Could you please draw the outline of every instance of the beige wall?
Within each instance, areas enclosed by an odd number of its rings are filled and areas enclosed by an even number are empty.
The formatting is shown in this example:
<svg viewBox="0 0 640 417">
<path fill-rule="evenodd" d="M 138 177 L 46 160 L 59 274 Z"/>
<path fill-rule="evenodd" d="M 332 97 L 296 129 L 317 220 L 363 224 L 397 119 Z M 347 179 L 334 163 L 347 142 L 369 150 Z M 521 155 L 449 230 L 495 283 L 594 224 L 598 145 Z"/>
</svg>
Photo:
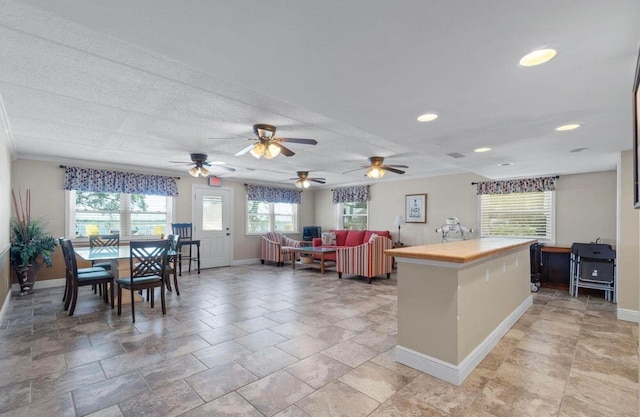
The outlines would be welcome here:
<svg viewBox="0 0 640 417">
<path fill-rule="evenodd" d="M 640 266 L 639 261 L 639 211 L 633 208 L 633 151 L 622 152 L 620 163 L 619 174 L 620 183 L 618 189 L 618 216 L 619 220 L 617 250 L 618 305 L 618 309 L 638 311 L 639 307 L 638 294 L 640 290 L 639 285 Z"/>
<path fill-rule="evenodd" d="M 391 230 L 395 241 L 397 237 L 397 227 L 392 224 L 396 215 L 404 213 L 405 194 L 427 193 L 427 223 L 405 224 L 401 226 L 401 241 L 408 245 L 416 245 L 440 242 L 441 236 L 434 231 L 443 224 L 448 217 L 458 217 L 462 225 L 473 228 L 474 232 L 471 237 L 478 238 L 478 200 L 475 187 L 470 182 L 486 181 L 486 178 L 471 174 L 463 174 L 385 183 L 373 183 L 370 188 L 370 212 L 369 229 Z M 556 203 L 556 244 L 560 246 L 569 246 L 574 242 L 590 242 L 599 237 L 606 243 L 616 244 L 616 188 L 617 180 L 615 171 L 560 176 L 557 182 Z M 336 226 L 336 210 L 331 198 L 331 190 L 323 190 L 316 193 L 315 205 L 316 221 L 325 231 Z"/>
<path fill-rule="evenodd" d="M 434 231 L 443 224 L 448 217 L 458 217 L 462 225 L 476 229 L 478 221 L 476 188 L 470 183 L 487 179 L 473 174 L 462 174 L 418 179 L 407 179 L 385 183 L 374 183 L 370 185 L 369 220 L 369 228 L 375 230 L 388 230 L 392 232 L 393 240 L 396 241 L 398 229 L 393 223 L 397 215 L 404 215 L 405 209 L 405 195 L 427 193 L 427 223 L 406 223 L 401 226 L 401 241 L 407 245 L 415 245 L 441 242 L 441 236 Z M 332 201 L 332 194 L 330 190 L 316 191 L 315 205 L 316 223 L 324 230 L 336 228 L 336 209 Z M 476 231 L 471 237 L 479 237 Z"/>
<path fill-rule="evenodd" d="M 0 129 L 0 308 L 6 298 L 9 291 L 10 283 L 10 262 L 9 258 L 10 238 L 11 198 L 11 157 L 9 149 L 9 144 L 4 129 Z"/>
<path fill-rule="evenodd" d="M 617 175 L 614 171 L 601 172 L 561 176 L 557 181 L 556 204 L 556 244 L 560 246 L 570 246 L 575 242 L 591 242 L 601 237 L 602 242 L 615 246 L 616 242 Z"/>
<path fill-rule="evenodd" d="M 59 163 L 28 160 L 16 160 L 11 164 L 12 180 L 12 188 L 24 190 L 31 189 L 32 197 L 32 216 L 47 219 L 47 230 L 56 237 L 65 235 L 65 195 L 63 189 L 64 171 L 59 168 Z M 232 254 L 233 261 L 254 260 L 260 257 L 259 236 L 246 236 L 246 219 L 244 215 L 246 202 L 246 192 L 244 183 L 235 181 L 227 181 L 223 179 L 223 186 L 232 189 L 234 196 L 234 205 L 233 236 L 234 246 Z M 190 177 L 186 172 L 177 183 L 179 194 L 175 204 L 175 222 L 191 222 L 192 210 L 192 185 L 203 185 L 207 184 L 207 179 Z M 305 191 L 302 195 L 302 200 L 299 222 L 300 226 L 313 223 L 314 212 L 314 197 L 312 191 Z M 38 280 L 43 280 L 64 277 L 64 264 L 58 248 L 53 258 L 54 267 L 41 270 Z M 301 233 L 289 235 L 295 239 L 301 238 Z"/>
</svg>

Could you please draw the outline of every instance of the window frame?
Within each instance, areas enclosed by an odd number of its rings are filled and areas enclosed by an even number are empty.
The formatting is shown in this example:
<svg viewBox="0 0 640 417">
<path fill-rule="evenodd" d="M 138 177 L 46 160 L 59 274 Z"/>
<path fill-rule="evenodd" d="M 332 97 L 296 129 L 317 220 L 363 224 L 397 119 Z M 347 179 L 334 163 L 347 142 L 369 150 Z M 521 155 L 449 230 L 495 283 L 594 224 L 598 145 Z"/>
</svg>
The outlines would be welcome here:
<svg viewBox="0 0 640 417">
<path fill-rule="evenodd" d="M 70 236 L 72 241 L 82 243 L 90 241 L 88 237 L 76 237 L 75 229 L 76 225 L 75 217 L 76 211 L 75 206 L 76 194 L 76 190 L 65 190 L 65 236 Z M 133 211 L 131 209 L 131 199 L 129 198 L 127 203 L 121 205 L 119 213 L 120 217 L 120 231 L 131 231 L 131 220 Z M 171 233 L 171 223 L 175 223 L 174 214 L 175 212 L 176 198 L 166 196 L 167 202 L 166 221 L 165 230 L 167 235 Z M 159 239 L 161 235 L 143 235 L 137 236 L 127 235 L 120 233 L 120 241 L 125 243 L 134 240 L 150 240 Z M 123 222 L 129 222 L 128 227 L 122 228 Z M 122 195 L 130 196 L 132 194 L 124 193 L 120 193 L 122 203 Z"/>
<path fill-rule="evenodd" d="M 534 192 L 540 194 L 549 193 L 549 198 L 550 204 L 549 211 L 543 214 L 549 217 L 549 224 L 550 232 L 546 234 L 548 238 L 527 236 L 518 236 L 508 235 L 504 236 L 500 235 L 483 235 L 482 208 L 482 199 L 484 195 L 493 195 L 491 194 L 486 194 L 478 195 L 477 201 L 478 207 L 477 211 L 478 215 L 478 221 L 479 233 L 482 238 L 511 238 L 532 239 L 536 239 L 541 243 L 550 245 L 554 245 L 556 241 L 556 235 L 557 231 L 556 224 L 556 191 L 541 191 L 537 192 Z M 498 194 L 502 196 L 510 194 Z M 512 193 L 515 194 L 525 194 L 523 193 Z"/>
<path fill-rule="evenodd" d="M 344 230 L 344 204 L 356 204 L 362 202 L 343 202 L 336 204 L 336 229 L 340 230 Z M 357 229 L 360 230 L 369 230 L 369 221 L 370 215 L 369 210 L 370 208 L 369 201 L 366 201 L 366 214 L 362 215 L 351 215 L 349 216 L 366 217 L 365 228 L 363 229 Z"/>
<path fill-rule="evenodd" d="M 299 228 L 299 212 L 300 204 L 294 203 L 275 203 L 257 200 L 249 200 L 248 197 L 245 201 L 245 236 L 259 236 L 268 232 L 274 232 L 281 233 L 285 235 L 291 234 L 292 235 L 300 233 Z M 267 214 L 269 217 L 269 230 L 265 231 L 253 231 L 249 230 L 250 226 L 249 215 L 250 217 L 249 206 L 249 201 L 257 201 L 258 203 L 269 204 L 269 213 Z M 293 230 L 289 231 L 275 230 L 275 218 L 277 214 L 275 212 L 275 204 L 291 204 L 293 213 L 292 215 L 293 219 Z"/>
</svg>

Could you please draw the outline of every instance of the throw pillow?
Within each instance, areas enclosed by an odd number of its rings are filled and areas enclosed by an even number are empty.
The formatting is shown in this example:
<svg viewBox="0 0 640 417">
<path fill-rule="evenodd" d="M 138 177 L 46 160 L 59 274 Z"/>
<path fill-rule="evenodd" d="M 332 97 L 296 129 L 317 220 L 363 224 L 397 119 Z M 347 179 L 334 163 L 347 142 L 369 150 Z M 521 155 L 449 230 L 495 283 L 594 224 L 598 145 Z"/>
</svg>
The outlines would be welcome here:
<svg viewBox="0 0 640 417">
<path fill-rule="evenodd" d="M 377 234 L 375 233 L 372 233 L 370 237 L 368 242 L 371 242 L 380 235 Z"/>
<path fill-rule="evenodd" d="M 322 245 L 332 245 L 332 246 L 336 245 L 336 237 L 335 233 L 329 232 L 325 232 L 323 233 L 322 234 Z"/>
</svg>

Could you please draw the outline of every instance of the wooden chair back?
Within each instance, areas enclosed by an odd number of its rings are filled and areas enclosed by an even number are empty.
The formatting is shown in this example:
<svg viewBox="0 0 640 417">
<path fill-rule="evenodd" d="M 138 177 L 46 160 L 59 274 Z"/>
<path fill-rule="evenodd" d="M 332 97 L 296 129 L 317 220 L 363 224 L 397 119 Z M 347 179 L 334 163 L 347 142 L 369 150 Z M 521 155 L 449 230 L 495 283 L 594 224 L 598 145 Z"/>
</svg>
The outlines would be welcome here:
<svg viewBox="0 0 640 417">
<path fill-rule="evenodd" d="M 192 232 L 193 228 L 192 223 L 172 223 L 172 233 L 179 236 L 183 240 L 192 240 Z"/>
<path fill-rule="evenodd" d="M 134 241 L 130 242 L 130 263 L 131 279 L 132 283 L 141 278 L 158 276 L 161 281 L 167 264 L 168 248 L 169 241 L 165 240 L 158 241 Z"/>
</svg>

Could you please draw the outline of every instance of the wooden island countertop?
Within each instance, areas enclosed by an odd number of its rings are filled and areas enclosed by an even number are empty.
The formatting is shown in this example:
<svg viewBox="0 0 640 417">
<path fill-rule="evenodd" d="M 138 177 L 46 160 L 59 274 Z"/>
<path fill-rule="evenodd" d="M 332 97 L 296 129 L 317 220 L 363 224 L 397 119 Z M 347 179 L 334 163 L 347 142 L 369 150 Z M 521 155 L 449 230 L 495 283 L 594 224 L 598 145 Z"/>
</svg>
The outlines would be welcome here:
<svg viewBox="0 0 640 417">
<path fill-rule="evenodd" d="M 459 263 L 469 263 L 484 258 L 511 251 L 538 242 L 534 239 L 498 238 L 483 238 L 476 239 L 407 247 L 385 250 L 385 253 L 394 257 L 411 258 L 432 261 Z"/>
</svg>

